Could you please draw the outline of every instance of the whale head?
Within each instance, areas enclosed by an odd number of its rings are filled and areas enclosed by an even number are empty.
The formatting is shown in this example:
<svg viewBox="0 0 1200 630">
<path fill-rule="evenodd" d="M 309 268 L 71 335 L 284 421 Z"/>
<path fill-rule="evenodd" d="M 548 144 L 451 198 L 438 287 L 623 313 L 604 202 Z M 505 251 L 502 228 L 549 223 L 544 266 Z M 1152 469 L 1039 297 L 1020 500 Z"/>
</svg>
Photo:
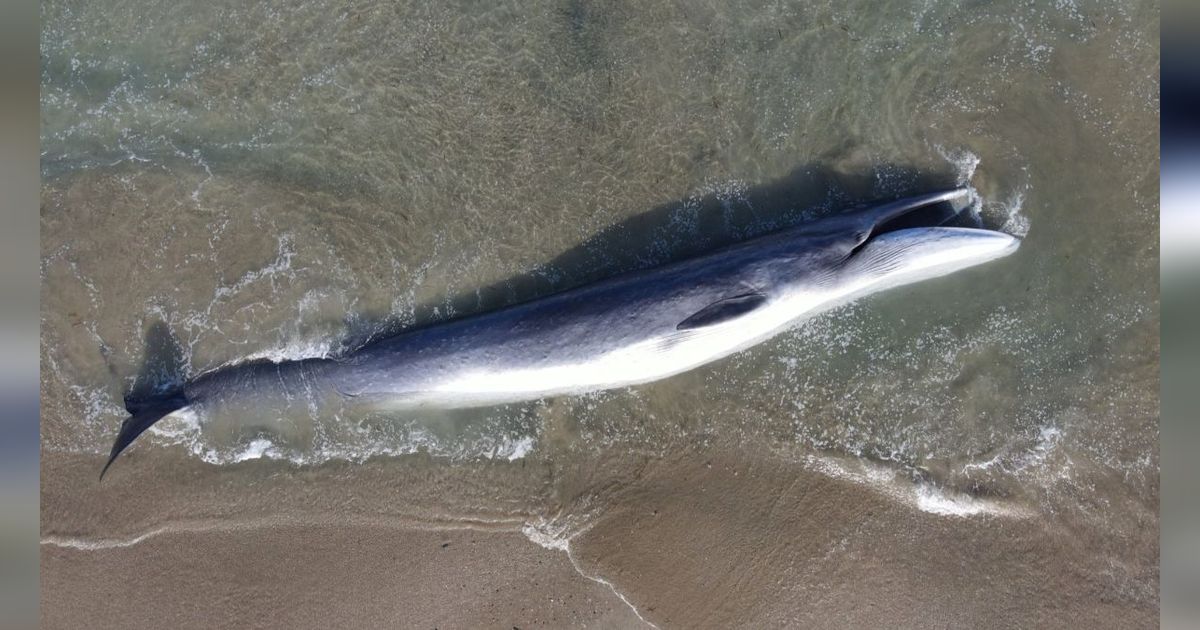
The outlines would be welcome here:
<svg viewBox="0 0 1200 630">
<path fill-rule="evenodd" d="M 851 252 L 843 264 L 840 274 L 842 280 L 858 291 L 868 290 L 872 292 L 934 278 L 988 262 L 1015 252 L 1020 244 L 1020 239 L 1002 232 L 985 229 L 953 227 L 915 227 L 901 229 L 870 236 Z"/>
</svg>

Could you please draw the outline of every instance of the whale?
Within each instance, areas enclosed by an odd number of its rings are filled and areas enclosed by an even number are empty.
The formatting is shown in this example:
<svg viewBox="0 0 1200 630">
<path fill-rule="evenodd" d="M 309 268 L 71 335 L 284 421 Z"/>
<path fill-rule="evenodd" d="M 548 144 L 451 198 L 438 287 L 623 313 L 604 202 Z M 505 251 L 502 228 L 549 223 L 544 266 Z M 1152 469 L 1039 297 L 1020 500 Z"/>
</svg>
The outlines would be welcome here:
<svg viewBox="0 0 1200 630">
<path fill-rule="evenodd" d="M 358 410 L 478 407 L 627 387 L 670 377 L 752 347 L 822 312 L 881 291 L 949 274 L 1009 255 L 1019 248 L 1019 238 L 996 230 L 957 226 L 975 200 L 972 189 L 959 187 L 848 210 L 662 266 L 632 272 L 506 308 L 410 330 L 366 344 L 344 355 L 280 361 L 259 359 L 219 367 L 165 391 L 124 398 L 127 412 L 99 478 L 140 434 L 165 416 L 189 410 L 202 417 L 218 409 L 246 416 L 295 409 L 312 414 L 351 414 Z"/>
</svg>

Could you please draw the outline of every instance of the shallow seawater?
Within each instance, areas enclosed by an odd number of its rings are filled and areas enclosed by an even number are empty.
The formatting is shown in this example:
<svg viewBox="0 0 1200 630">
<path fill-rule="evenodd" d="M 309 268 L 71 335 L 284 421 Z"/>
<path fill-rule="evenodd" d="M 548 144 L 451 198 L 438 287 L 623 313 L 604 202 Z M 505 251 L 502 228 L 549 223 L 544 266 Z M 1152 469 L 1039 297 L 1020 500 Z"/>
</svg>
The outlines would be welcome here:
<svg viewBox="0 0 1200 630">
<path fill-rule="evenodd" d="M 124 416 L 121 396 L 140 383 L 169 381 L 247 359 L 328 356 L 375 336 L 523 301 L 625 271 L 683 257 L 870 201 L 968 183 L 979 193 L 979 222 L 1025 238 L 1016 255 L 944 278 L 888 292 L 827 313 L 759 347 L 678 377 L 630 389 L 469 411 L 205 422 L 184 416 L 166 420 L 134 449 L 169 449 L 222 466 L 262 456 L 289 466 L 419 455 L 433 469 L 482 459 L 542 462 L 580 472 L 558 490 L 564 496 L 602 485 L 608 453 L 666 455 L 733 447 L 896 488 L 933 513 L 964 513 L 992 500 L 1079 527 L 1126 528 L 1113 511 L 1157 520 L 1158 208 L 1158 6 L 1154 2 L 824 3 L 533 3 L 217 2 L 185 5 L 157 0 L 48 1 L 42 4 L 42 438 L 45 451 L 104 454 Z M 847 472 L 847 460 L 876 473 Z"/>
</svg>

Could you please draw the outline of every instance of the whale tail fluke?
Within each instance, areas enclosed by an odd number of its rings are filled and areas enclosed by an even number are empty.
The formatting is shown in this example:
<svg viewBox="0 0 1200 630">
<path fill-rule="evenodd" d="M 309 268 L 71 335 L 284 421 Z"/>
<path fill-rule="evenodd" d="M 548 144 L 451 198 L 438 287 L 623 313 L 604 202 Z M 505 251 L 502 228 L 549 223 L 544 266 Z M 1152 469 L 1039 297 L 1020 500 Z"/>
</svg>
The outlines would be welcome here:
<svg viewBox="0 0 1200 630">
<path fill-rule="evenodd" d="M 189 401 L 182 390 L 143 398 L 139 397 L 125 397 L 126 410 L 133 415 L 122 423 L 108 459 L 100 474 L 101 481 L 106 472 L 123 450 L 127 447 L 144 431 L 165 416 L 188 405 Z"/>
<path fill-rule="evenodd" d="M 120 453 L 148 428 L 165 416 L 190 404 L 182 389 L 186 376 L 186 361 L 183 347 L 175 337 L 167 324 L 161 320 L 155 320 L 147 327 L 144 342 L 144 360 L 139 373 L 124 399 L 125 408 L 132 417 L 125 419 L 121 425 L 107 461 L 100 475 L 101 479 Z"/>
</svg>

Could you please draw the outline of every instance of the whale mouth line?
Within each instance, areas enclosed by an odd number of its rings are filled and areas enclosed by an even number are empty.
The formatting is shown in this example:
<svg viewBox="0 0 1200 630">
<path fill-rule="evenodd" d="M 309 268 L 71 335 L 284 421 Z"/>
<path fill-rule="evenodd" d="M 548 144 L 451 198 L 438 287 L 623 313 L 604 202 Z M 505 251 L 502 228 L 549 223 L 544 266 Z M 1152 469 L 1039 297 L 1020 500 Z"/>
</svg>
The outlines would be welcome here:
<svg viewBox="0 0 1200 630">
<path fill-rule="evenodd" d="M 891 216 L 885 216 L 873 226 L 866 241 L 881 235 L 906 229 L 944 227 L 979 227 L 978 222 L 969 220 L 966 210 L 972 206 L 970 190 L 966 188 L 958 188 L 930 200 L 930 202 L 903 209 Z"/>
<path fill-rule="evenodd" d="M 924 229 L 944 227 L 966 227 L 979 229 L 978 221 L 968 220 L 969 214 L 965 211 L 972 206 L 972 195 L 970 189 L 963 187 L 923 196 L 915 203 L 903 203 L 910 200 L 903 200 L 895 203 L 900 205 L 875 211 L 875 215 L 865 236 L 846 254 L 849 260 L 883 235 L 910 229 Z"/>
</svg>

